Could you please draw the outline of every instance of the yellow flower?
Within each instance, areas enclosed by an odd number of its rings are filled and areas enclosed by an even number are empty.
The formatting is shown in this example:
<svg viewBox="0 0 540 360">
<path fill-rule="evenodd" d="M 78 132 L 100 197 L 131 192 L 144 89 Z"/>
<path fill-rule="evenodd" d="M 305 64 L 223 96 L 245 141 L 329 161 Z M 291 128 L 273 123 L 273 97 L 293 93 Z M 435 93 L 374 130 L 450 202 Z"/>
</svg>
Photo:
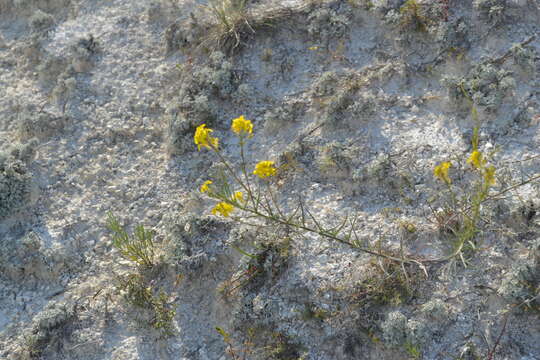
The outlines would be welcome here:
<svg viewBox="0 0 540 360">
<path fill-rule="evenodd" d="M 211 211 L 213 215 L 219 214 L 227 218 L 234 209 L 233 205 L 223 202 L 219 202 Z"/>
<path fill-rule="evenodd" d="M 487 186 L 491 186 L 495 184 L 495 172 L 496 170 L 494 166 L 490 166 L 484 169 L 484 181 Z"/>
<path fill-rule="evenodd" d="M 203 193 L 208 192 L 209 190 L 209 185 L 213 183 L 212 182 L 211 180 L 208 180 L 204 182 L 200 188 L 200 192 Z"/>
<path fill-rule="evenodd" d="M 308 50 L 315 51 L 319 49 L 319 46 L 312 46 L 308 48 Z"/>
<path fill-rule="evenodd" d="M 434 168 L 434 176 L 445 182 L 448 184 L 452 183 L 451 182 L 451 180 L 448 175 L 449 168 L 453 165 L 449 162 L 442 162 Z"/>
<path fill-rule="evenodd" d="M 250 120 L 246 120 L 243 115 L 241 116 L 232 120 L 232 124 L 231 128 L 233 132 L 240 136 L 248 134 L 251 135 L 253 131 L 253 125 Z"/>
<path fill-rule="evenodd" d="M 270 176 L 274 176 L 276 173 L 276 169 L 274 166 L 274 162 L 272 161 L 262 161 L 257 164 L 253 173 L 261 178 L 265 178 Z"/>
<path fill-rule="evenodd" d="M 481 152 L 477 150 L 476 150 L 474 151 L 473 151 L 467 161 L 467 163 L 472 165 L 474 168 L 478 169 L 484 165 L 486 161 L 483 158 L 483 156 Z"/>
<path fill-rule="evenodd" d="M 196 128 L 196 131 L 194 137 L 194 141 L 197 146 L 200 152 L 201 147 L 204 147 L 217 149 L 218 145 L 218 138 L 213 138 L 210 134 L 214 130 L 206 128 L 206 124 L 202 124 Z"/>
<path fill-rule="evenodd" d="M 239 202 L 244 202 L 243 193 L 240 191 L 236 191 L 233 196 L 233 200 L 235 200 Z"/>
</svg>

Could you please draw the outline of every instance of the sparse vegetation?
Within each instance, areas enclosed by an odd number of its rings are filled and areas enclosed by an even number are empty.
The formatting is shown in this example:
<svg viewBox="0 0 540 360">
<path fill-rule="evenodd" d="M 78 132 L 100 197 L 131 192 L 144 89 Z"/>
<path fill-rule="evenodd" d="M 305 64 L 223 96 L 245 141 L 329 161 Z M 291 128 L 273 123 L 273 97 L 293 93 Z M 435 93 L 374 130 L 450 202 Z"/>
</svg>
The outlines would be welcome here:
<svg viewBox="0 0 540 360">
<path fill-rule="evenodd" d="M 484 107 L 491 112 L 495 112 L 503 101 L 508 92 L 515 87 L 515 80 L 510 72 L 491 63 L 484 63 L 476 65 L 467 76 L 461 79 L 447 78 L 442 81 L 448 85 L 450 98 L 456 101 L 461 101 L 466 100 L 462 103 L 468 107 L 470 98 L 478 106 Z"/>
<path fill-rule="evenodd" d="M 505 11 L 507 8 L 507 0 L 474 0 L 473 3 L 474 7 L 479 13 L 480 17 L 496 25 L 500 25 L 506 20 L 508 16 Z"/>
<path fill-rule="evenodd" d="M 253 33 L 254 31 L 249 22 L 249 17 L 247 13 L 247 5 L 250 0 L 210 0 L 206 8 L 212 15 L 216 21 L 216 25 L 212 30 L 211 40 L 215 41 L 219 47 L 227 49 L 233 50 L 240 46 L 244 36 L 243 34 L 247 32 Z"/>
<path fill-rule="evenodd" d="M 120 253 L 124 258 L 144 267 L 149 268 L 153 267 L 156 263 L 155 246 L 153 240 L 154 233 L 150 230 L 145 229 L 143 225 L 137 225 L 134 234 L 130 236 L 124 228 L 120 224 L 115 216 L 111 213 L 109 213 L 107 223 L 109 230 L 113 233 L 112 244 Z"/>
<path fill-rule="evenodd" d="M 181 70 L 182 84 L 168 110 L 168 126 L 166 132 L 166 137 L 168 152 L 172 155 L 181 155 L 192 149 L 191 145 L 193 132 L 201 121 L 212 127 L 216 122 L 216 117 L 220 110 L 221 103 L 219 99 L 231 99 L 238 87 L 238 80 L 234 73 L 232 63 L 226 59 L 225 54 L 219 51 L 214 51 L 208 57 L 208 63 L 203 66 L 196 66 L 184 65 Z"/>
<path fill-rule="evenodd" d="M 314 39 L 320 42 L 324 47 L 328 48 L 330 45 L 330 41 L 345 36 L 350 21 L 346 16 L 337 13 L 334 9 L 324 6 L 319 7 L 315 7 L 309 15 L 308 18 L 308 22 L 307 31 Z"/>
<path fill-rule="evenodd" d="M 526 260 L 521 263 L 516 263 L 506 274 L 498 290 L 499 294 L 513 305 L 517 306 L 540 313 L 540 258 L 539 245 L 535 244 L 531 250 L 532 254 L 531 258 Z"/>
<path fill-rule="evenodd" d="M 306 6 L 302 5 L 297 8 L 284 7 L 280 6 L 268 6 L 268 3 L 259 3 L 249 0 L 210 0 L 208 5 L 204 6 L 205 13 L 210 16 L 211 22 L 207 23 L 204 21 L 198 25 L 205 29 L 205 33 L 201 36 L 204 40 L 200 42 L 199 46 L 206 49 L 216 50 L 218 49 L 229 55 L 238 51 L 247 41 L 251 37 L 260 29 L 272 29 L 272 26 L 279 20 L 283 21 L 292 17 L 297 13 L 301 13 L 305 10 Z"/>
<path fill-rule="evenodd" d="M 290 248 L 290 238 L 286 237 L 280 241 L 272 240 L 266 241 L 256 245 L 256 253 L 251 254 L 243 250 L 236 246 L 232 245 L 234 249 L 243 255 L 247 262 L 241 264 L 239 270 L 235 272 L 230 279 L 221 284 L 219 290 L 222 295 L 227 298 L 232 296 L 241 290 L 248 292 L 256 291 L 263 286 L 274 282 L 287 266 Z"/>
<path fill-rule="evenodd" d="M 420 274 L 416 274 L 409 268 L 406 273 L 397 263 L 390 261 L 383 261 L 379 262 L 373 261 L 366 269 L 366 274 L 362 280 L 353 286 L 353 290 L 350 299 L 351 303 L 361 306 L 398 306 L 408 302 L 417 292 L 417 288 L 420 281 Z M 411 276 L 406 276 L 408 272 Z"/>
<path fill-rule="evenodd" d="M 146 276 L 139 274 L 130 274 L 124 277 L 121 276 L 117 278 L 119 291 L 124 292 L 124 297 L 128 304 L 150 312 L 149 318 L 142 318 L 142 323 L 147 323 L 164 335 L 172 335 L 175 329 L 173 321 L 176 314 L 175 305 L 171 300 L 171 296 L 167 294 L 162 290 L 156 290 L 151 284 L 150 279 Z"/>
<path fill-rule="evenodd" d="M 485 202 L 496 199 L 503 194 L 532 182 L 538 181 L 540 175 L 533 175 L 518 183 L 504 188 L 493 194 L 490 190 L 497 185 L 496 172 L 498 171 L 494 165 L 489 163 L 494 158 L 495 151 L 487 153 L 480 151 L 479 137 L 480 125 L 477 113 L 476 107 L 472 104 L 472 116 L 476 124 L 471 141 L 472 151 L 466 161 L 472 174 L 468 192 L 454 186 L 449 174 L 452 167 L 452 162 L 447 161 L 439 163 L 434 169 L 434 176 L 445 185 L 447 199 L 439 210 L 433 212 L 441 232 L 450 232 L 454 238 L 453 251 L 441 261 L 453 260 L 457 256 L 466 267 L 466 258 L 473 252 L 477 250 L 478 246 L 475 239 L 479 231 L 478 225 L 482 216 L 483 207 Z"/>
<path fill-rule="evenodd" d="M 0 358 L 20 360 L 103 358 L 122 359 L 161 357 L 244 360 L 359 359 L 536 359 L 535 327 L 540 309 L 539 264 L 540 158 L 537 143 L 540 123 L 538 81 L 538 13 L 531 0 L 204 0 L 152 0 L 125 7 L 125 2 L 80 4 L 71 0 L 0 0 L 0 208 Z M 99 219 L 105 208 L 119 213 Z M 12 145 L 24 140 L 40 147 Z M 131 213 L 135 222 L 118 211 Z"/>
<path fill-rule="evenodd" d="M 421 359 L 421 356 L 422 354 L 419 348 L 415 345 L 409 342 L 406 342 L 404 346 L 405 350 L 410 357 L 411 360 L 416 360 Z"/>
<path fill-rule="evenodd" d="M 246 334 L 246 338 L 241 345 L 236 345 L 230 334 L 220 327 L 215 328 L 217 332 L 221 335 L 226 346 L 226 353 L 231 359 L 236 360 L 260 359 L 263 360 L 300 360 L 304 359 L 302 352 L 302 346 L 293 342 L 290 337 L 278 331 L 274 331 L 270 328 L 263 326 L 252 326 L 247 329 Z"/>
<path fill-rule="evenodd" d="M 51 303 L 42 310 L 35 318 L 29 331 L 22 336 L 25 340 L 24 354 L 30 359 L 41 359 L 45 356 L 58 354 L 58 350 L 61 346 L 62 339 L 68 336 L 73 330 L 72 322 L 77 316 L 76 306 L 69 303 Z"/>
<path fill-rule="evenodd" d="M 145 229 L 143 225 L 136 226 L 134 235 L 129 235 L 116 218 L 109 211 L 107 225 L 112 234 L 112 243 L 122 256 L 139 267 L 138 272 L 117 276 L 117 290 L 124 295 L 124 299 L 131 305 L 150 312 L 149 318 L 141 319 L 164 335 L 172 335 L 174 331 L 173 319 L 176 313 L 175 304 L 171 301 L 170 296 L 157 286 L 154 278 L 159 270 L 155 245 L 153 239 L 154 233 L 150 230 Z"/>
</svg>

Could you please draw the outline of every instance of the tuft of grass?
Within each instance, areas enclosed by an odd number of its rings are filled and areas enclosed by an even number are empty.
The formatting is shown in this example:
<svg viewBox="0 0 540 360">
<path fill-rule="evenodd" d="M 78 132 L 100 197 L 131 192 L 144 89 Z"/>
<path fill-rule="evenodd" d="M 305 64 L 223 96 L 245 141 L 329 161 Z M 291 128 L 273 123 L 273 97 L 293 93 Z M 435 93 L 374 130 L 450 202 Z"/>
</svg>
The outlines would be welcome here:
<svg viewBox="0 0 540 360">
<path fill-rule="evenodd" d="M 171 303 L 167 294 L 161 290 L 156 292 L 149 284 L 148 280 L 143 276 L 139 274 L 130 274 L 125 277 L 118 277 L 119 284 L 118 289 L 125 292 L 124 297 L 128 304 L 143 309 L 151 311 L 151 317 L 149 321 L 150 326 L 166 335 L 171 335 L 174 331 L 173 319 L 176 314 L 175 306 Z"/>
<path fill-rule="evenodd" d="M 355 286 L 355 290 L 350 299 L 361 306 L 374 305 L 382 306 L 389 305 L 399 305 L 407 302 L 415 295 L 419 277 L 417 276 L 408 276 L 406 271 L 410 272 L 413 269 L 403 269 L 398 263 L 384 259 L 379 262 L 372 261 L 367 270 L 368 275 L 359 283 Z"/>
<path fill-rule="evenodd" d="M 203 7 L 204 11 L 211 16 L 212 24 L 207 24 L 207 33 L 206 40 L 201 45 L 207 45 L 214 46 L 221 49 L 224 53 L 231 54 L 238 50 L 246 41 L 249 37 L 254 35 L 257 29 L 264 27 L 272 28 L 279 21 L 284 21 L 292 18 L 299 13 L 304 12 L 309 6 L 309 4 L 304 4 L 293 8 L 280 6 L 270 6 L 267 4 L 262 4 L 252 8 L 247 9 L 251 0 L 209 0 L 209 4 Z"/>
<path fill-rule="evenodd" d="M 250 23 L 247 9 L 248 0 L 210 0 L 205 9 L 211 14 L 215 21 L 215 27 L 211 30 L 210 39 L 217 43 L 217 45 L 231 51 L 239 47 L 246 33 L 255 33 Z"/>
<path fill-rule="evenodd" d="M 121 254 L 126 259 L 132 261 L 144 267 L 149 268 L 153 267 L 156 263 L 155 258 L 155 249 L 153 240 L 154 232 L 150 230 L 145 229 L 143 225 L 138 225 L 135 229 L 134 234 L 130 236 L 120 224 L 115 216 L 109 212 L 108 214 L 107 225 L 108 229 L 113 233 L 112 240 L 112 244 Z"/>
</svg>

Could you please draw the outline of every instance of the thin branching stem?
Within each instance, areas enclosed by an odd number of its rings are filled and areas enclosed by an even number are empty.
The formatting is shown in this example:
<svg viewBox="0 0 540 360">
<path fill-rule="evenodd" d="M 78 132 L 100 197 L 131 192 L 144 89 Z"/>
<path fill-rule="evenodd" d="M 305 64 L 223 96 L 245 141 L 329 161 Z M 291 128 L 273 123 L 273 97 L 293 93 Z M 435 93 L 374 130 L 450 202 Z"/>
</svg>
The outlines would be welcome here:
<svg viewBox="0 0 540 360">
<path fill-rule="evenodd" d="M 246 212 L 251 213 L 267 220 L 284 225 L 289 226 L 322 236 L 328 239 L 333 240 L 356 249 L 362 252 L 397 262 L 399 263 L 414 264 L 424 268 L 424 267 L 420 262 L 413 259 L 405 258 L 404 256 L 398 257 L 393 256 L 358 246 L 344 239 L 325 230 L 319 223 L 315 229 L 304 224 L 299 224 L 280 217 L 272 213 L 270 214 L 266 214 L 249 207 L 227 199 L 218 198 Z M 314 219 L 313 215 L 309 213 L 312 217 Z"/>
<path fill-rule="evenodd" d="M 281 218 L 285 218 L 285 216 L 281 210 L 277 201 L 272 191 L 271 187 L 269 183 L 267 183 L 267 188 L 271 199 L 277 212 Z"/>
<path fill-rule="evenodd" d="M 247 190 L 248 194 L 248 199 L 252 201 L 254 208 L 255 206 L 255 202 L 251 188 L 246 168 L 246 164 L 244 152 L 244 148 L 245 142 L 243 137 L 244 136 L 240 137 L 240 146 L 241 164 L 241 168 L 246 182 L 245 187 Z"/>
<path fill-rule="evenodd" d="M 218 149 L 211 146 L 212 150 L 217 154 L 220 160 L 231 174 L 235 180 L 235 181 L 239 183 L 240 186 L 249 194 L 251 194 L 250 190 L 249 190 L 239 177 L 236 175 L 235 171 L 231 168 L 229 164 L 219 151 Z"/>
</svg>

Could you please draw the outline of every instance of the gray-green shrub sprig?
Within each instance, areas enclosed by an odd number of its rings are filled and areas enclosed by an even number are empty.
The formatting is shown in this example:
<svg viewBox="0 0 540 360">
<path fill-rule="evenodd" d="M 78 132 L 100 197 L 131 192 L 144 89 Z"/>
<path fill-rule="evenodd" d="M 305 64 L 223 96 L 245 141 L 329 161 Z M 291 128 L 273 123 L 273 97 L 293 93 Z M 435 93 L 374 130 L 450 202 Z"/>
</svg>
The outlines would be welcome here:
<svg viewBox="0 0 540 360">
<path fill-rule="evenodd" d="M 132 261 L 142 266 L 149 268 L 153 267 L 155 264 L 155 251 L 153 239 L 154 233 L 152 230 L 145 229 L 143 225 L 137 225 L 134 233 L 131 237 L 119 223 L 118 220 L 110 211 L 108 214 L 107 225 L 108 229 L 113 233 L 112 240 L 113 245 L 125 259 Z"/>
</svg>

